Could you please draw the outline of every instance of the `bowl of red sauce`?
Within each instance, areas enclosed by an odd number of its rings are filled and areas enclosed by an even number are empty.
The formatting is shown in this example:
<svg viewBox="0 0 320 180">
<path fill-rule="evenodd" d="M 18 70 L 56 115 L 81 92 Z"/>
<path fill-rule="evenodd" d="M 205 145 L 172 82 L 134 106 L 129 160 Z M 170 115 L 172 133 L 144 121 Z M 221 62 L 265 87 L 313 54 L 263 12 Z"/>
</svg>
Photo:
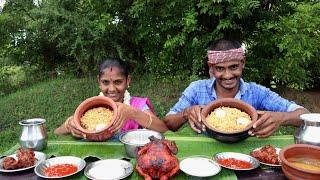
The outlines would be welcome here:
<svg viewBox="0 0 320 180">
<path fill-rule="evenodd" d="M 37 165 L 34 170 L 37 176 L 44 178 L 51 179 L 63 178 L 74 175 L 75 174 L 79 172 L 85 167 L 86 163 L 83 159 L 77 157 L 71 156 L 60 156 L 62 157 L 57 157 L 48 159 Z"/>
<path fill-rule="evenodd" d="M 259 161 L 255 158 L 251 156 L 245 154 L 233 152 L 224 152 L 216 154 L 214 158 L 217 163 L 221 166 L 228 169 L 235 170 L 251 170 L 256 168 L 260 166 L 260 165 Z"/>
</svg>

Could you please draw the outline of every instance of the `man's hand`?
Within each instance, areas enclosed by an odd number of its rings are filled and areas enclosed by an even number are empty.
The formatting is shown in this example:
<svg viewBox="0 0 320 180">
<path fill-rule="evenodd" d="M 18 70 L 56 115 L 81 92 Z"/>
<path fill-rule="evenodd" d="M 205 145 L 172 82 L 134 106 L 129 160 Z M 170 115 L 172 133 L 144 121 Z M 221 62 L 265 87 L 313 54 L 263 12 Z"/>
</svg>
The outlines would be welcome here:
<svg viewBox="0 0 320 180">
<path fill-rule="evenodd" d="M 205 126 L 202 122 L 202 118 L 203 119 L 205 118 L 201 116 L 201 113 L 202 107 L 198 105 L 196 105 L 187 108 L 183 110 L 182 115 L 183 113 L 183 118 L 185 118 L 189 123 L 191 128 L 195 131 L 199 133 L 201 133 L 201 131 L 205 131 Z"/>
<path fill-rule="evenodd" d="M 279 112 L 261 111 L 257 111 L 259 117 L 257 121 L 253 124 L 253 129 L 249 131 L 249 134 L 253 136 L 262 137 L 267 137 L 273 134 L 278 128 L 281 124 L 283 120 L 283 113 Z"/>
</svg>

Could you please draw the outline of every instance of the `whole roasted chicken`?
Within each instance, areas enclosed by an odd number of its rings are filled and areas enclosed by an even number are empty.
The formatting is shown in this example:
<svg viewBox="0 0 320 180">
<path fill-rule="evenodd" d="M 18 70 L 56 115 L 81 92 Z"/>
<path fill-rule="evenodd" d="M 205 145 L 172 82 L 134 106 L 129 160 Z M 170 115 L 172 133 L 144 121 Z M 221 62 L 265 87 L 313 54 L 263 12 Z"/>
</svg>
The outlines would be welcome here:
<svg viewBox="0 0 320 180">
<path fill-rule="evenodd" d="M 147 180 L 158 179 L 162 180 L 166 180 L 176 174 L 179 170 L 179 163 L 178 159 L 174 155 L 178 150 L 176 145 L 174 141 L 164 140 L 160 140 L 152 136 L 149 138 L 151 142 L 150 142 L 144 146 L 138 151 L 137 158 L 137 162 L 136 169 L 140 175 L 141 175 Z"/>
</svg>

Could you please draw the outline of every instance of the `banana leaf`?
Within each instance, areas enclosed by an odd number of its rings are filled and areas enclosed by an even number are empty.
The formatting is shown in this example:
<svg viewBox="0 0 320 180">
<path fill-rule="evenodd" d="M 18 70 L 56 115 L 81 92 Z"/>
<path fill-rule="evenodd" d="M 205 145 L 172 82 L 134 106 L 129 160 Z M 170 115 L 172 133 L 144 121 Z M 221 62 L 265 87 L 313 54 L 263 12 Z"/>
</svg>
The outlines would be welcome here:
<svg viewBox="0 0 320 180">
<path fill-rule="evenodd" d="M 260 138 L 250 137 L 238 143 L 228 144 L 217 141 L 214 139 L 195 133 L 189 128 L 182 128 L 178 133 L 168 132 L 165 135 L 166 139 L 175 141 L 179 150 L 176 156 L 180 161 L 184 158 L 197 155 L 206 156 L 212 159 L 216 153 L 223 152 L 239 152 L 249 154 L 254 149 L 269 144 L 281 148 L 287 145 L 294 143 L 293 136 L 286 135 L 280 136 L 272 136 L 268 138 Z M 80 157 L 88 161 L 92 157 L 101 159 L 114 158 L 120 159 L 127 158 L 123 144 L 119 142 L 89 142 L 82 140 L 76 140 L 69 136 L 63 136 L 55 140 L 49 140 L 47 148 L 43 152 L 47 154 L 47 157 L 70 155 Z M 221 172 L 217 175 L 207 179 L 237 179 L 236 175 L 234 171 L 222 168 Z M 173 179 L 193 179 L 180 171 Z M 68 179 L 86 179 L 82 171 Z M 135 170 L 127 179 L 143 179 Z M 6 155 L 11 154 L 15 152 L 20 145 L 16 145 L 3 154 Z M 135 159 L 130 159 L 130 161 L 134 166 L 136 162 Z"/>
</svg>

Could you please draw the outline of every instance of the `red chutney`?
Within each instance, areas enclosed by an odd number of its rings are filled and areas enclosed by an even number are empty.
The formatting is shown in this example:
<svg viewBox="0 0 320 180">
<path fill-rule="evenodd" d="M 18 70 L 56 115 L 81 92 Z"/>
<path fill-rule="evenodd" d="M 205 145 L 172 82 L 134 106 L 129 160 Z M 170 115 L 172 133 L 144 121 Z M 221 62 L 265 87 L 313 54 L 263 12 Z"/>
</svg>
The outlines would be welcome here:
<svg viewBox="0 0 320 180">
<path fill-rule="evenodd" d="M 79 168 L 75 165 L 71 164 L 56 164 L 58 165 L 53 165 L 48 167 L 44 169 L 44 174 L 45 172 L 46 176 L 51 177 L 63 176 L 71 174 L 77 171 L 78 169 Z"/>
<path fill-rule="evenodd" d="M 240 160 L 233 158 L 228 158 L 224 159 L 219 159 L 218 162 L 222 165 L 228 167 L 240 169 L 243 169 L 252 168 L 252 164 L 246 161 Z"/>
</svg>

